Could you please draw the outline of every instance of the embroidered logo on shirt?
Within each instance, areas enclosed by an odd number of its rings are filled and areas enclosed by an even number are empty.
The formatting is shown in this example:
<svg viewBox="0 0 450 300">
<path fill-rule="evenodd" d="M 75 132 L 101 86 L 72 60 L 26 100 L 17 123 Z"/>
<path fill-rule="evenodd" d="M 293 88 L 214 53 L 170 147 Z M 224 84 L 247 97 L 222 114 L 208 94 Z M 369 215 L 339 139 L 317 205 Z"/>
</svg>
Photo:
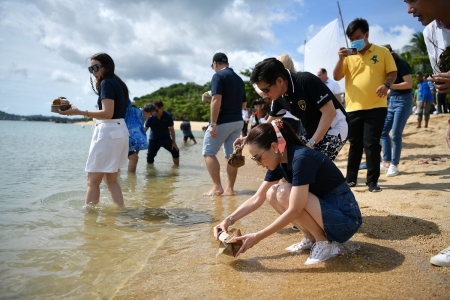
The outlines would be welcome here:
<svg viewBox="0 0 450 300">
<path fill-rule="evenodd" d="M 377 55 L 374 55 L 371 59 L 375 65 L 377 62 L 379 62 L 377 58 Z"/>
<path fill-rule="evenodd" d="M 304 112 L 306 109 L 306 104 L 305 100 L 299 100 L 298 103 L 299 108 L 303 110 Z"/>
<path fill-rule="evenodd" d="M 325 96 L 320 96 L 320 98 L 317 102 L 317 104 L 320 104 L 324 99 L 328 97 L 328 94 L 323 95 Z"/>
</svg>

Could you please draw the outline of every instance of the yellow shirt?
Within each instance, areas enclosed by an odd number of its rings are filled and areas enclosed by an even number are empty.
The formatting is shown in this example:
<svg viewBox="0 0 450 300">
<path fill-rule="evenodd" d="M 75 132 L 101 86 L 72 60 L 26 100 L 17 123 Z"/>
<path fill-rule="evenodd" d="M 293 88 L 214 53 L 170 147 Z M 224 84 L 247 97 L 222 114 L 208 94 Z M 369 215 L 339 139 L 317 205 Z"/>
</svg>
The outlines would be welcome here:
<svg viewBox="0 0 450 300">
<path fill-rule="evenodd" d="M 387 48 L 372 44 L 363 56 L 360 54 L 347 56 L 344 61 L 345 87 L 346 112 L 349 112 L 383 107 L 387 107 L 387 97 L 378 97 L 375 90 L 386 82 L 387 74 L 397 70 L 395 62 L 391 54 Z"/>
</svg>

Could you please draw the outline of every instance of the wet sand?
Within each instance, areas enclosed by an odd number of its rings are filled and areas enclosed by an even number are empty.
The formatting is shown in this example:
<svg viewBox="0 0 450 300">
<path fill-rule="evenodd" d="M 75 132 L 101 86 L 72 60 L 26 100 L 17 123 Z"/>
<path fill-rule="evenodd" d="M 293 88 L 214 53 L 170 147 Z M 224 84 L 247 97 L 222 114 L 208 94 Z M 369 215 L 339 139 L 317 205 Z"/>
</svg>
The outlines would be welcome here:
<svg viewBox="0 0 450 300">
<path fill-rule="evenodd" d="M 188 227 L 183 227 L 156 249 L 149 249 L 148 260 L 139 272 L 132 276 L 118 288 L 113 299 L 328 299 L 450 299 L 450 268 L 435 267 L 429 264 L 429 258 L 450 245 L 450 151 L 444 140 L 449 115 L 432 115 L 428 129 L 416 129 L 416 116 L 411 116 L 404 132 L 404 146 L 399 167 L 400 175 L 395 177 L 380 176 L 379 184 L 383 189 L 381 193 L 370 194 L 364 184 L 367 170 L 360 170 L 357 187 L 353 189 L 363 214 L 363 225 L 353 239 L 341 245 L 345 254 L 318 265 L 305 266 L 304 262 L 308 256 L 308 251 L 298 254 L 287 253 L 284 248 L 298 241 L 303 237 L 289 226 L 264 240 L 237 259 L 215 255 L 219 245 L 212 237 L 212 228 L 245 200 L 254 193 L 264 177 L 264 170 L 252 163 L 247 152 L 246 165 L 239 170 L 235 196 L 224 196 L 208 197 L 202 196 L 203 190 L 198 191 L 198 209 L 210 209 L 216 222 Z M 257 231 L 266 226 L 276 218 L 276 213 L 266 204 L 258 210 L 235 224 L 244 234 Z M 348 143 L 335 160 L 344 175 L 348 150 Z M 445 161 L 422 163 L 418 162 L 431 156 L 438 156 Z"/>
</svg>

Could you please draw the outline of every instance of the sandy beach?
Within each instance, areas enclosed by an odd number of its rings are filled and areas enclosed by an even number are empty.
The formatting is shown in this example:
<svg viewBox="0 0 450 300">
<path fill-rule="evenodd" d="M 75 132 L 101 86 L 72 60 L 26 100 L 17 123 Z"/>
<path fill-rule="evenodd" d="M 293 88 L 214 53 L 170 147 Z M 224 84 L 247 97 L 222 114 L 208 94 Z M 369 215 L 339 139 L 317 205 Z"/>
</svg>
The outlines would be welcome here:
<svg viewBox="0 0 450 300">
<path fill-rule="evenodd" d="M 113 299 L 324 299 L 450 299 L 450 268 L 435 267 L 429 264 L 429 258 L 450 245 L 450 150 L 444 140 L 449 115 L 432 115 L 428 128 L 416 129 L 416 116 L 410 116 L 403 135 L 403 151 L 399 167 L 400 175 L 395 177 L 380 176 L 379 184 L 384 190 L 380 193 L 369 193 L 364 184 L 367 170 L 361 170 L 358 179 L 358 186 L 353 189 L 363 214 L 363 225 L 351 240 L 341 245 L 344 255 L 318 265 L 305 266 L 304 262 L 308 256 L 308 251 L 297 254 L 287 253 L 284 248 L 298 241 L 303 237 L 289 226 L 264 240 L 237 259 L 224 256 L 215 257 L 219 245 L 212 237 L 212 228 L 255 192 L 264 177 L 265 171 L 254 164 L 246 152 L 246 165 L 239 169 L 235 196 L 222 196 L 208 197 L 202 196 L 203 191 L 198 191 L 199 205 L 214 206 L 214 216 L 215 222 L 182 228 L 156 249 L 148 249 L 149 255 L 146 263 L 119 288 Z M 276 213 L 266 204 L 258 210 L 235 224 L 244 234 L 257 231 L 266 226 L 276 218 Z M 335 162 L 344 174 L 347 160 L 348 143 L 341 152 Z M 191 121 L 193 131 L 205 125 Z M 432 161 L 429 157 L 440 157 L 439 161 Z M 222 172 L 223 181 L 226 175 Z M 208 176 L 206 169 L 204 176 Z"/>
</svg>

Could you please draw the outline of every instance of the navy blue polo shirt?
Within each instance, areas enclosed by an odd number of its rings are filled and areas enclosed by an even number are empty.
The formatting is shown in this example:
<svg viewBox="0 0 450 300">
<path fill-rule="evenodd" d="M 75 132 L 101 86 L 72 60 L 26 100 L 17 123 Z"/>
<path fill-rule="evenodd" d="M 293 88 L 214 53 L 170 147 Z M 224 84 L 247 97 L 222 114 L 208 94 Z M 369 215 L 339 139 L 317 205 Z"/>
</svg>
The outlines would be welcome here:
<svg viewBox="0 0 450 300">
<path fill-rule="evenodd" d="M 288 74 L 288 89 L 287 93 L 278 99 L 272 102 L 272 109 L 270 113 L 271 116 L 275 116 L 284 115 L 288 110 L 291 114 L 300 119 L 305 129 L 307 139 L 311 138 L 317 129 L 322 115 L 320 108 L 330 101 L 332 101 L 335 109 L 340 109 L 346 117 L 347 113 L 335 96 L 322 80 L 316 76 L 308 72 L 291 73 L 287 71 L 291 76 L 291 79 Z"/>
<path fill-rule="evenodd" d="M 397 77 L 394 83 L 396 84 L 404 82 L 403 77 L 411 74 L 411 69 L 408 63 L 405 61 L 401 59 L 396 59 L 394 58 L 397 68 Z M 394 96 L 404 94 L 410 94 L 412 91 L 412 89 L 401 90 L 391 89 L 390 96 Z"/>
<path fill-rule="evenodd" d="M 163 111 L 162 115 L 160 119 L 157 118 L 156 114 L 154 114 L 145 121 L 145 127 L 147 127 L 151 129 L 150 136 L 150 140 L 161 140 L 166 139 L 171 137 L 170 134 L 169 127 L 173 127 L 174 123 L 172 115 L 168 112 L 163 110 Z"/>
<path fill-rule="evenodd" d="M 244 83 L 241 77 L 234 72 L 233 69 L 226 67 L 213 75 L 211 82 L 211 95 L 220 94 L 222 97 L 221 105 L 219 115 L 217 120 L 217 124 L 221 124 L 239 121 L 242 121 L 242 103 L 246 102 L 245 87 Z"/>
<path fill-rule="evenodd" d="M 128 95 L 126 95 L 122 86 L 119 81 L 115 78 L 106 78 L 101 81 L 100 85 L 98 101 L 97 103 L 100 110 L 102 109 L 102 104 L 101 100 L 105 98 L 109 99 L 114 100 L 114 111 L 112 119 L 116 119 L 125 118 L 126 113 L 128 104 Z"/>
<path fill-rule="evenodd" d="M 301 145 L 288 145 L 287 147 L 288 163 L 279 164 L 277 168 L 272 171 L 268 169 L 264 181 L 270 182 L 277 181 L 284 177 L 293 186 L 300 186 L 309 184 L 309 192 L 319 197 L 324 195 L 345 182 L 345 178 L 341 172 L 329 158 L 320 152 Z"/>
</svg>

